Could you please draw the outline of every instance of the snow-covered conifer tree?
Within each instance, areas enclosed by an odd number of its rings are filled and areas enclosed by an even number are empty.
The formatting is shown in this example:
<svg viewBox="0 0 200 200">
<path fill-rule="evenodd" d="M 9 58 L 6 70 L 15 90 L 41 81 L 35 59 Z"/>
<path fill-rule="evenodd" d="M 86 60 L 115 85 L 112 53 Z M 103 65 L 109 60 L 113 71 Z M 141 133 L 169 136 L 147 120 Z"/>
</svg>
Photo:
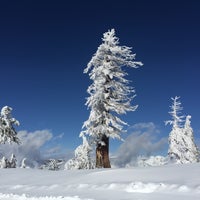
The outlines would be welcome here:
<svg viewBox="0 0 200 200">
<path fill-rule="evenodd" d="M 181 106 L 180 97 L 175 96 L 177 97 L 173 98 L 172 97 L 173 104 L 172 102 L 171 111 L 168 113 L 172 116 L 172 120 L 166 121 L 167 125 L 168 123 L 172 125 L 172 130 L 169 135 L 169 145 L 168 154 L 170 161 L 172 161 L 176 163 L 189 163 L 198 162 L 199 160 L 199 152 L 197 147 L 194 142 L 193 131 L 190 125 L 191 121 L 190 123 L 191 116 L 188 115 L 184 121 L 183 118 L 185 117 L 180 115 L 183 108 Z M 183 127 L 183 122 L 185 122 L 185 123 Z"/>
<path fill-rule="evenodd" d="M 60 169 L 60 167 L 63 162 L 60 160 L 53 159 L 49 159 L 49 161 L 48 159 L 44 166 L 45 169 L 51 170 L 55 171 Z"/>
<path fill-rule="evenodd" d="M 183 131 L 186 139 L 185 139 L 186 153 L 184 156 L 184 160 L 185 158 L 186 162 L 188 162 L 192 163 L 199 162 L 199 150 L 194 141 L 193 130 L 191 126 L 191 120 L 190 122 L 191 116 L 189 115 L 187 116 L 186 117 L 185 123 Z"/>
<path fill-rule="evenodd" d="M 4 157 L 2 157 L 0 164 L 1 164 L 0 167 L 1 168 L 8 168 L 8 160 Z"/>
<path fill-rule="evenodd" d="M 14 154 L 12 154 L 9 162 L 7 163 L 9 163 L 9 167 L 7 168 L 16 168 L 17 164 L 17 162 L 16 158 Z"/>
<path fill-rule="evenodd" d="M 26 158 L 23 158 L 22 162 L 21 160 L 21 164 L 20 168 L 27 168 L 26 163 Z"/>
<path fill-rule="evenodd" d="M 19 125 L 19 122 L 14 118 L 12 118 L 11 114 L 12 108 L 8 106 L 4 106 L 1 111 L 0 122 L 0 143 L 4 143 L 3 144 L 7 142 L 9 143 L 14 142 L 18 144 L 20 143 L 20 141 L 18 137 L 17 138 L 17 133 L 13 125 Z"/>
<path fill-rule="evenodd" d="M 86 134 L 90 136 L 94 142 L 96 146 L 96 167 L 110 168 L 109 153 L 109 138 L 116 138 L 121 139 L 120 135 L 123 130 L 123 125 L 127 124 L 119 118 L 117 115 L 124 114 L 128 111 L 134 111 L 138 106 L 131 106 L 131 101 L 135 95 L 134 94 L 134 89 L 128 85 L 129 81 L 124 77 L 128 74 L 121 68 L 126 67 L 136 68 L 143 65 L 141 62 L 136 62 L 135 59 L 136 54 L 132 54 L 131 48 L 126 46 L 119 46 L 119 39 L 115 35 L 115 30 L 113 29 L 103 34 L 103 42 L 98 48 L 83 73 L 89 73 L 90 78 L 93 82 L 88 88 L 87 92 L 89 93 L 86 104 L 91 111 L 88 120 L 84 122 L 83 129 L 80 135 Z"/>
<path fill-rule="evenodd" d="M 90 169 L 94 168 L 93 160 L 92 160 L 90 155 L 91 149 L 91 148 L 88 142 L 86 137 L 83 134 L 82 138 L 83 140 L 83 144 L 79 146 L 75 149 L 75 157 L 72 159 L 71 159 L 65 164 L 65 168 L 70 170 L 71 169 Z"/>
<path fill-rule="evenodd" d="M 181 115 L 180 115 L 182 110 L 184 109 L 181 106 L 180 97 L 176 96 L 174 97 L 176 98 L 171 98 L 173 102 L 172 105 L 171 107 L 170 105 L 171 111 L 168 113 L 172 116 L 172 120 L 169 120 L 165 122 L 166 125 L 169 124 L 173 126 L 173 130 L 174 129 L 182 127 L 182 122 L 184 122 L 183 118 L 186 117 Z"/>
</svg>

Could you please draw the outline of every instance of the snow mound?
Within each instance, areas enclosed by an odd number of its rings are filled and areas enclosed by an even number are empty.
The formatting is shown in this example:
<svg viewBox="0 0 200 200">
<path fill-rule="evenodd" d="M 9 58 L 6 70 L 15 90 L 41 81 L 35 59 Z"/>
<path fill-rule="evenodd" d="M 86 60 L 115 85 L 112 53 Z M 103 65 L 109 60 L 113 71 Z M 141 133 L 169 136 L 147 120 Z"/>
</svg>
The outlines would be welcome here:
<svg viewBox="0 0 200 200">
<path fill-rule="evenodd" d="M 134 182 L 128 185 L 130 186 L 127 186 L 126 191 L 132 193 L 151 193 L 157 191 L 166 189 L 167 186 L 165 184 L 159 183 L 161 184 L 150 183 L 144 184 L 146 183 L 138 182 Z"/>
</svg>

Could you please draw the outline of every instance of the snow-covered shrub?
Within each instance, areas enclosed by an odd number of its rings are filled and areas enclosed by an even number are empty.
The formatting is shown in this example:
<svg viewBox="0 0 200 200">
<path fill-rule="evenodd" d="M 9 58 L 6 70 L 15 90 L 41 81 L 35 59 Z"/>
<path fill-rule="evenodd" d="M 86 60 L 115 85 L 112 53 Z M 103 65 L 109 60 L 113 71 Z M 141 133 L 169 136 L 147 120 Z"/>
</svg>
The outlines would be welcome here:
<svg viewBox="0 0 200 200">
<path fill-rule="evenodd" d="M 67 161 L 65 165 L 65 169 L 71 170 L 72 169 L 90 169 L 94 168 L 94 162 L 91 158 L 90 154 L 91 150 L 91 148 L 85 136 L 83 134 L 82 138 L 83 140 L 83 144 L 79 146 L 75 149 L 75 157 Z"/>
<path fill-rule="evenodd" d="M 47 159 L 43 165 L 39 167 L 41 169 L 54 170 L 52 171 L 59 170 L 62 164 L 63 164 L 63 160 L 59 160 L 58 158 L 58 160 L 54 159 L 48 159 L 48 161 Z"/>
<path fill-rule="evenodd" d="M 181 109 L 182 111 L 181 103 L 179 100 L 180 97 L 175 96 L 177 97 L 173 98 L 172 97 L 173 103 L 170 109 L 173 109 L 169 112 L 171 115 L 173 120 L 170 120 L 165 123 L 168 124 L 168 123 L 172 125 L 172 130 L 169 135 L 169 147 L 168 151 L 169 161 L 175 163 L 192 163 L 199 162 L 199 151 L 194 141 L 193 132 L 193 130 L 191 126 L 191 120 L 190 122 L 191 117 L 190 115 L 186 116 L 186 118 L 183 116 L 179 116 Z M 184 124 L 183 126 L 183 122 L 185 122 Z"/>
<path fill-rule="evenodd" d="M 140 156 L 137 159 L 137 166 L 142 167 L 155 166 L 159 166 L 167 164 L 167 158 L 162 156 L 151 156 L 147 158 L 148 157 L 144 157 Z"/>
</svg>

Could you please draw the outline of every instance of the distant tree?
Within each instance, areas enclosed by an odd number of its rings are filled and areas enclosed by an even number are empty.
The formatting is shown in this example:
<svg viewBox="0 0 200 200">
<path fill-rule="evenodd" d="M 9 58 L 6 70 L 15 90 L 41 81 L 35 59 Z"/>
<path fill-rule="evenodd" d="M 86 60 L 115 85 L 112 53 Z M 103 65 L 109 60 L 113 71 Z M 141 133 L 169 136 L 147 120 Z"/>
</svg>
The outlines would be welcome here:
<svg viewBox="0 0 200 200">
<path fill-rule="evenodd" d="M 92 149 L 88 142 L 86 137 L 84 135 L 82 136 L 83 142 L 83 143 L 75 149 L 75 156 L 74 158 L 69 160 L 65 165 L 65 169 L 71 170 L 72 169 L 90 169 L 94 168 L 93 160 L 91 158 L 90 153 Z"/>
<path fill-rule="evenodd" d="M 125 77 L 127 73 L 121 69 L 126 66 L 128 67 L 135 68 L 142 66 L 142 63 L 134 61 L 136 55 L 131 53 L 131 48 L 126 46 L 119 46 L 119 39 L 115 35 L 115 30 L 113 29 L 103 34 L 103 42 L 98 48 L 96 52 L 88 64 L 86 70 L 85 68 L 84 73 L 89 73 L 90 78 L 93 82 L 88 88 L 87 92 L 89 93 L 90 97 L 87 98 L 86 104 L 91 111 L 88 120 L 84 122 L 83 129 L 80 135 L 84 134 L 89 135 L 92 139 L 96 146 L 96 167 L 110 168 L 111 167 L 109 159 L 109 138 L 116 138 L 121 139 L 120 135 L 123 130 L 123 125 L 127 124 L 119 118 L 117 115 L 124 114 L 128 111 L 134 111 L 138 106 L 131 106 L 131 101 L 135 95 L 133 95 L 135 91 L 132 87 L 128 86 L 129 82 Z"/>
<path fill-rule="evenodd" d="M 0 162 L 0 168 L 8 168 L 8 160 L 3 156 Z"/>
<path fill-rule="evenodd" d="M 60 167 L 63 162 L 62 160 L 50 159 L 49 158 L 41 168 L 42 169 L 46 169 L 55 171 L 60 169 Z"/>
<path fill-rule="evenodd" d="M 8 106 L 4 106 L 1 110 L 0 121 L 0 144 L 5 144 L 7 141 L 10 144 L 12 142 L 19 144 L 20 142 L 19 138 L 17 137 L 17 133 L 14 127 L 14 125 L 19 125 L 19 121 L 17 121 L 14 117 L 13 119 L 11 114 L 12 108 Z"/>
<path fill-rule="evenodd" d="M 8 168 L 16 168 L 17 164 L 17 162 L 16 158 L 14 154 L 12 154 L 9 162 L 8 163 Z"/>
<path fill-rule="evenodd" d="M 183 118 L 185 117 L 180 115 L 183 108 L 181 106 L 180 97 L 175 96 L 177 97 L 173 98 L 172 97 L 173 104 L 172 102 L 171 111 L 168 113 L 172 116 L 172 120 L 166 121 L 166 125 L 168 123 L 172 125 L 172 130 L 169 135 L 169 145 L 168 154 L 170 161 L 172 161 L 176 163 L 191 163 L 198 162 L 199 160 L 199 152 L 197 147 L 194 142 L 193 131 L 191 127 L 190 123 L 191 116 L 188 115 L 184 121 Z M 185 122 L 184 126 L 183 122 Z"/>
<path fill-rule="evenodd" d="M 27 168 L 26 163 L 26 158 L 23 158 L 22 162 L 21 160 L 21 164 L 20 168 Z"/>
<path fill-rule="evenodd" d="M 12 154 L 10 160 L 8 160 L 4 155 L 0 161 L 0 168 L 16 168 L 17 164 L 17 161 L 14 154 Z"/>
</svg>

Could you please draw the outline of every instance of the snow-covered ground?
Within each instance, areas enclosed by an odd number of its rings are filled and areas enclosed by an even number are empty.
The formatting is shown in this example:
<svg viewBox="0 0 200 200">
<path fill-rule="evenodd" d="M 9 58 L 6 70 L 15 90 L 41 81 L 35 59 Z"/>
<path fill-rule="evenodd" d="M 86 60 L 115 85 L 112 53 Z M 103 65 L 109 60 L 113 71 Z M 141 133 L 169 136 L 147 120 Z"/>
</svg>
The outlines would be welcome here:
<svg viewBox="0 0 200 200">
<path fill-rule="evenodd" d="M 72 170 L 52 171 L 32 169 L 0 169 L 0 199 L 3 200 L 90 200 L 138 200 L 200 200 L 200 163 L 196 164 L 170 165 L 155 167 L 120 169 L 83 170 Z"/>
</svg>

